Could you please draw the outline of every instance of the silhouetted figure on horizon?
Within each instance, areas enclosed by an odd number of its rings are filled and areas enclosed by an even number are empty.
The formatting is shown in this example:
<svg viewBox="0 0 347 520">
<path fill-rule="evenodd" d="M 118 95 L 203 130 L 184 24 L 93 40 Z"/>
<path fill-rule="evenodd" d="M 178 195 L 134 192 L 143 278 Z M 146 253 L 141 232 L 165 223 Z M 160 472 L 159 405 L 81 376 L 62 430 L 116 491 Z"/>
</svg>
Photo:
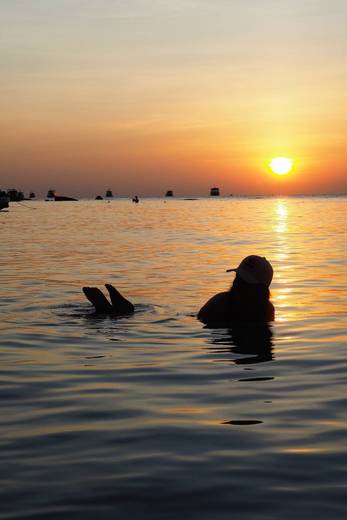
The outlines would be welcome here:
<svg viewBox="0 0 347 520">
<path fill-rule="evenodd" d="M 274 320 L 274 308 L 269 299 L 270 295 L 269 288 L 273 275 L 272 265 L 263 257 L 252 255 L 245 258 L 237 268 L 227 270 L 227 272 L 236 271 L 236 276 L 229 291 L 218 293 L 205 303 L 198 313 L 197 318 L 209 327 L 217 328 L 222 327 L 229 327 L 238 323 L 265 323 Z M 134 305 L 120 294 L 111 284 L 105 284 L 110 296 L 111 304 L 97 287 L 83 287 L 83 291 L 86 297 L 94 306 L 96 312 L 116 316 L 126 315 L 134 312 Z"/>
<path fill-rule="evenodd" d="M 137 195 L 136 195 L 132 198 L 132 202 L 135 203 L 139 203 L 139 199 Z"/>
</svg>

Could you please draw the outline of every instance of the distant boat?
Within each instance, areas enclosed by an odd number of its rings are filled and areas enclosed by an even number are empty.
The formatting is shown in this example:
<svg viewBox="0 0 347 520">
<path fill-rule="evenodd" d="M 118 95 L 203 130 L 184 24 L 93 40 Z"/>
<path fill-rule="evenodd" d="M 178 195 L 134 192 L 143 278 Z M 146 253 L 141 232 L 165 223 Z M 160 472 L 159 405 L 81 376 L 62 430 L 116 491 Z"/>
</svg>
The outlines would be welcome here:
<svg viewBox="0 0 347 520">
<path fill-rule="evenodd" d="M 7 195 L 9 199 L 9 201 L 14 202 L 18 202 L 24 200 L 24 193 L 13 188 L 8 190 L 7 191 Z"/>
<path fill-rule="evenodd" d="M 97 195 L 95 198 L 95 200 L 103 200 L 103 197 L 101 195 Z"/>
<path fill-rule="evenodd" d="M 212 187 L 210 190 L 210 196 L 219 196 L 220 194 L 219 188 L 217 187 Z"/>
<path fill-rule="evenodd" d="M 64 196 L 58 196 L 56 195 L 54 199 L 56 201 L 78 201 L 78 199 L 72 197 Z"/>
<path fill-rule="evenodd" d="M 172 190 L 168 190 L 165 195 L 167 197 L 173 197 L 174 195 Z"/>
<path fill-rule="evenodd" d="M 6 192 L 1 190 L 0 191 L 0 210 L 4 209 L 9 207 L 9 198 Z"/>
<path fill-rule="evenodd" d="M 47 193 L 46 199 L 44 200 L 49 201 L 54 201 L 55 199 L 55 192 L 56 194 L 55 190 L 49 189 Z"/>
<path fill-rule="evenodd" d="M 105 197 L 108 198 L 113 198 L 113 194 L 111 189 L 108 189 L 106 192 Z"/>
<path fill-rule="evenodd" d="M 46 201 L 77 201 L 78 199 L 66 196 L 62 196 L 56 195 L 56 194 L 55 190 L 50 189 L 47 194 Z"/>
</svg>

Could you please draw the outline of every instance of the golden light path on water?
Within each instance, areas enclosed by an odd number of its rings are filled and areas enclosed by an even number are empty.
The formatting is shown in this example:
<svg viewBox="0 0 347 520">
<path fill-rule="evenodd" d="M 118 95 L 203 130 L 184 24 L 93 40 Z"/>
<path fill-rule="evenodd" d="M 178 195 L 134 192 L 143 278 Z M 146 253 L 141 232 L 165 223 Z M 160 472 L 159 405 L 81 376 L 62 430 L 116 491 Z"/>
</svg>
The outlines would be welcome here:
<svg viewBox="0 0 347 520">
<path fill-rule="evenodd" d="M 290 285 L 290 280 L 288 276 L 288 261 L 289 257 L 287 237 L 286 235 L 288 231 L 288 208 L 285 200 L 279 200 L 274 205 L 274 230 L 277 240 L 277 250 L 275 254 L 275 259 L 280 263 L 276 274 L 276 278 L 278 281 L 278 287 L 275 299 L 275 306 L 278 310 L 277 321 L 285 321 L 291 318 L 290 314 L 281 312 L 286 310 L 288 306 L 288 300 L 292 292 Z"/>
</svg>

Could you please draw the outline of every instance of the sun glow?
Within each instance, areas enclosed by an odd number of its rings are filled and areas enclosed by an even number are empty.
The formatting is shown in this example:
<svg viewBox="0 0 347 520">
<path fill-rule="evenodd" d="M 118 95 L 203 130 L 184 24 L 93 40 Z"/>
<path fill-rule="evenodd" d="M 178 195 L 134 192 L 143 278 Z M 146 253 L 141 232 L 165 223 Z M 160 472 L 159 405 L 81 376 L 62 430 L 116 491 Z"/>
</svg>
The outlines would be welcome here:
<svg viewBox="0 0 347 520">
<path fill-rule="evenodd" d="M 277 174 L 278 175 L 285 175 L 287 174 L 291 171 L 293 164 L 292 160 L 288 158 L 284 157 L 275 157 L 277 158 L 273 158 L 270 162 L 270 167 L 273 173 Z"/>
</svg>

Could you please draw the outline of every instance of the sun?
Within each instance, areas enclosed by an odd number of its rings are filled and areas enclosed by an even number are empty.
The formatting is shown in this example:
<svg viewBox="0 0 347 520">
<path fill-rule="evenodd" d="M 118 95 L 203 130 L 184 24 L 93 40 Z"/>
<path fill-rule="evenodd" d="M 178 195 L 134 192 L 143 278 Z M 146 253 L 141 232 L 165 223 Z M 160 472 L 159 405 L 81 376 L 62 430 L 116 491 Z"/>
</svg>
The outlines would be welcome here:
<svg viewBox="0 0 347 520">
<path fill-rule="evenodd" d="M 291 170 L 293 165 L 293 163 L 291 159 L 286 157 L 275 157 L 277 158 L 273 158 L 270 162 L 270 167 L 273 173 L 277 174 L 278 175 L 284 175 L 288 174 Z"/>
</svg>

